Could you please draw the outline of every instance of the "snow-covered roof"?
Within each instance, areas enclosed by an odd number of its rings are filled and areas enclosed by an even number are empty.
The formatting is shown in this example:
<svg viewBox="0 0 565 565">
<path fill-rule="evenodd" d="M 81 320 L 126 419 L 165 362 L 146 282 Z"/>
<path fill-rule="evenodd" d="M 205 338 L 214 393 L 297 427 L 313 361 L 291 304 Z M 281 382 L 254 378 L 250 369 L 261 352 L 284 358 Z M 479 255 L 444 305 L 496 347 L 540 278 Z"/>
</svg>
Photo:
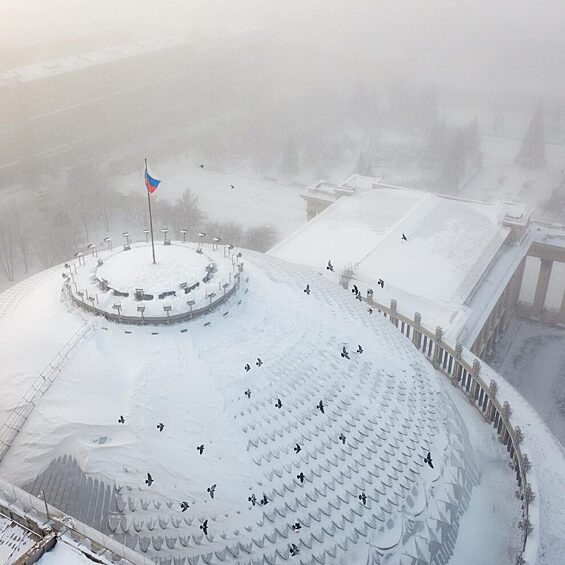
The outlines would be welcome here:
<svg viewBox="0 0 565 565">
<path fill-rule="evenodd" d="M 60 540 L 56 544 L 52 550 L 44 554 L 38 561 L 39 565 L 91 565 L 95 562 L 90 559 L 82 552 L 66 543 Z"/>
<path fill-rule="evenodd" d="M 144 54 L 181 45 L 187 42 L 186 38 L 160 37 L 125 45 L 109 47 L 76 55 L 70 56 L 55 60 L 44 61 L 5 71 L 0 74 L 0 83 L 16 79 L 24 82 L 42 79 L 114 61 Z"/>
<path fill-rule="evenodd" d="M 36 544 L 40 537 L 28 530 L 12 520 L 11 518 L 0 513 L 0 563 L 14 563 Z"/>
<path fill-rule="evenodd" d="M 356 173 L 349 176 L 346 180 L 341 183 L 341 187 L 342 186 L 356 190 L 365 190 L 374 188 L 374 186 L 382 181 L 382 179 L 373 177 L 366 176 Z"/>
<path fill-rule="evenodd" d="M 396 299 L 402 312 L 411 315 L 416 311 L 420 312 L 429 327 L 440 325 L 446 330 L 460 328 L 468 314 L 465 304 L 477 283 L 505 241 L 510 229 L 501 225 L 500 219 L 504 213 L 504 206 L 478 203 L 440 196 L 415 190 L 379 188 L 374 190 L 363 190 L 351 197 L 340 199 L 308 223 L 274 247 L 269 253 L 274 256 L 318 269 L 325 273 L 328 259 L 334 266 L 337 277 L 347 267 L 353 269 L 353 280 L 361 289 L 372 288 L 375 292 L 375 300 L 388 304 L 392 298 Z M 376 285 L 379 278 L 386 282 L 383 290 Z M 401 240 L 404 233 L 408 241 Z"/>
<path fill-rule="evenodd" d="M 9 412 L 36 374 L 37 364 L 44 364 L 82 324 L 94 324 L 94 330 L 67 356 L 54 383 L 34 409 L 0 465 L 0 474 L 35 493 L 45 489 L 49 503 L 112 535 L 137 551 L 158 558 L 200 557 L 204 563 L 269 562 L 288 559 L 294 543 L 299 550 L 298 562 L 365 563 L 370 555 L 395 556 L 398 563 L 415 552 L 425 555 L 448 554 L 478 475 L 463 422 L 427 361 L 383 318 L 371 315 L 343 289 L 308 269 L 265 255 L 244 251 L 245 281 L 222 307 L 200 319 L 160 328 L 112 324 L 73 308 L 62 292 L 61 267 L 30 281 L 27 290 L 10 294 L 0 325 L 7 346 L 0 353 L 2 387 L 8 392 L 0 398 L 0 412 Z M 177 273 L 168 274 L 180 281 L 186 264 L 179 257 Z M 433 455 L 434 469 L 421 463 L 428 450 Z M 87 264 L 76 269 L 89 269 L 96 258 L 85 257 Z M 191 253 L 189 248 L 172 246 L 179 253 Z M 432 533 L 440 519 L 442 535 Z M 143 484 L 149 472 L 155 483 Z M 207 519 L 207 535 L 201 527 Z"/>
</svg>

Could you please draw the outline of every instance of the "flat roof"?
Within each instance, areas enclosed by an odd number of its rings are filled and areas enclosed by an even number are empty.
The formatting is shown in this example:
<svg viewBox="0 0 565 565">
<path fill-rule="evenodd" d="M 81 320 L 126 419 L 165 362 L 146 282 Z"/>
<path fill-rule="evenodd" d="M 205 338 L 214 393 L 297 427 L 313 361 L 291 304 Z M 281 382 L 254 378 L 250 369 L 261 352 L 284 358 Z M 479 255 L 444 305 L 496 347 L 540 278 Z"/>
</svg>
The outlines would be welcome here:
<svg viewBox="0 0 565 565">
<path fill-rule="evenodd" d="M 466 303 L 478 281 L 488 268 L 511 230 L 499 223 L 505 212 L 505 205 L 477 203 L 409 189 L 376 188 L 357 192 L 354 196 L 341 198 L 312 220 L 274 247 L 269 253 L 277 257 L 309 266 L 331 275 L 325 269 L 328 259 L 334 265 L 336 278 L 347 266 L 354 269 L 353 282 L 362 289 L 373 288 L 376 302 L 388 304 L 392 298 L 397 299 L 400 312 L 411 316 L 416 310 L 422 314 L 428 326 L 441 325 L 445 331 L 449 328 L 460 329 L 470 314 Z M 385 281 L 384 290 L 376 285 L 379 277 Z M 403 232 L 407 237 L 407 241 L 402 240 Z"/>
</svg>

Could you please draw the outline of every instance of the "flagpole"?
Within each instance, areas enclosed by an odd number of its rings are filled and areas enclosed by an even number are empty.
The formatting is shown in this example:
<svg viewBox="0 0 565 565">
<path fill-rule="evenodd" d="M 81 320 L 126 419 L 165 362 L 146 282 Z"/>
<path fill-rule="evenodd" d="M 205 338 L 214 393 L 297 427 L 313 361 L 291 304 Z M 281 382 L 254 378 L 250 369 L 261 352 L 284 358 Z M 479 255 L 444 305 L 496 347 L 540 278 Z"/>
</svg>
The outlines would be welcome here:
<svg viewBox="0 0 565 565">
<path fill-rule="evenodd" d="M 154 241 L 153 227 L 152 220 L 151 202 L 150 197 L 150 193 L 147 189 L 148 205 L 149 210 L 150 226 L 152 248 L 153 264 L 156 264 L 155 256 Z M 145 168 L 147 172 L 147 159 L 145 159 Z"/>
</svg>

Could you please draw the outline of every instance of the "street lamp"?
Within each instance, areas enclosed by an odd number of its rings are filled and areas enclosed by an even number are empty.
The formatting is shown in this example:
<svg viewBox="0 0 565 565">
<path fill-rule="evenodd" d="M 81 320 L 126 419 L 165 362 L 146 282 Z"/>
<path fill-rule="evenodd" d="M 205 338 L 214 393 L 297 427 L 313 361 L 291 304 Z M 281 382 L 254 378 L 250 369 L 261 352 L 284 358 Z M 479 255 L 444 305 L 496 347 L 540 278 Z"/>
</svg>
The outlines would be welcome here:
<svg viewBox="0 0 565 565">
<path fill-rule="evenodd" d="M 188 229 L 181 229 L 180 232 L 183 236 L 183 242 L 186 242 L 186 236 L 188 232 Z"/>
<path fill-rule="evenodd" d="M 138 305 L 137 307 L 137 311 L 140 312 L 142 320 L 142 325 L 144 325 L 144 312 L 146 307 L 143 305 Z"/>
<path fill-rule="evenodd" d="M 45 505 L 46 515 L 48 520 L 50 520 L 50 516 L 47 502 L 46 497 L 45 491 L 43 488 L 40 493 L 40 494 L 39 498 L 43 499 Z"/>
<path fill-rule="evenodd" d="M 170 240 L 167 239 L 168 228 L 162 228 L 161 231 L 164 235 L 164 245 L 170 245 Z"/>
<path fill-rule="evenodd" d="M 121 322 L 121 308 L 122 308 L 120 304 L 113 304 L 112 308 L 116 310 L 117 310 L 118 314 L 118 321 Z"/>
<path fill-rule="evenodd" d="M 206 233 L 204 232 L 198 232 L 198 236 L 199 236 L 201 241 L 206 235 Z M 202 245 L 200 241 L 197 249 L 197 253 L 202 253 Z"/>
<path fill-rule="evenodd" d="M 149 236 L 149 232 L 150 233 L 148 229 L 143 229 L 142 231 L 145 235 L 146 243 L 148 243 Z"/>
<path fill-rule="evenodd" d="M 172 306 L 170 305 L 164 305 L 163 308 L 167 315 L 167 323 L 169 326 L 170 322 L 170 311 L 172 310 Z"/>
<path fill-rule="evenodd" d="M 79 265 L 85 265 L 85 263 L 84 254 L 80 251 L 76 252 L 75 251 L 74 255 L 78 260 L 79 261 Z"/>
<path fill-rule="evenodd" d="M 108 250 L 112 250 L 112 242 L 111 237 L 105 237 L 104 240 L 104 242 L 106 242 Z"/>
<path fill-rule="evenodd" d="M 195 303 L 195 301 L 193 300 L 188 300 L 187 303 L 190 309 L 190 317 L 192 320 L 192 315 L 193 307 Z"/>
<path fill-rule="evenodd" d="M 126 243 L 124 245 L 124 250 L 129 250 L 131 249 L 129 236 L 131 235 L 127 231 L 122 233 L 122 236 L 126 239 Z"/>
</svg>

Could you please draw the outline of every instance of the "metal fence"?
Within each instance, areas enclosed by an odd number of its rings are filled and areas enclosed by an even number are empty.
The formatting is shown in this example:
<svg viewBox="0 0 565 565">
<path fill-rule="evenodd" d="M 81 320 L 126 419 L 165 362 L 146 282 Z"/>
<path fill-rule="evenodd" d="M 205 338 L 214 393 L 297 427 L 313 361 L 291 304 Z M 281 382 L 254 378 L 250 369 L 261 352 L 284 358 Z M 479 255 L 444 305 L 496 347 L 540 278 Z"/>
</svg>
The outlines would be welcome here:
<svg viewBox="0 0 565 565">
<path fill-rule="evenodd" d="M 64 345 L 44 369 L 40 372 L 38 376 L 22 397 L 15 408 L 10 413 L 0 428 L 0 461 L 1 461 L 29 416 L 41 398 L 47 391 L 55 380 L 71 352 L 93 329 L 93 324 L 85 322 L 69 340 Z"/>
</svg>

